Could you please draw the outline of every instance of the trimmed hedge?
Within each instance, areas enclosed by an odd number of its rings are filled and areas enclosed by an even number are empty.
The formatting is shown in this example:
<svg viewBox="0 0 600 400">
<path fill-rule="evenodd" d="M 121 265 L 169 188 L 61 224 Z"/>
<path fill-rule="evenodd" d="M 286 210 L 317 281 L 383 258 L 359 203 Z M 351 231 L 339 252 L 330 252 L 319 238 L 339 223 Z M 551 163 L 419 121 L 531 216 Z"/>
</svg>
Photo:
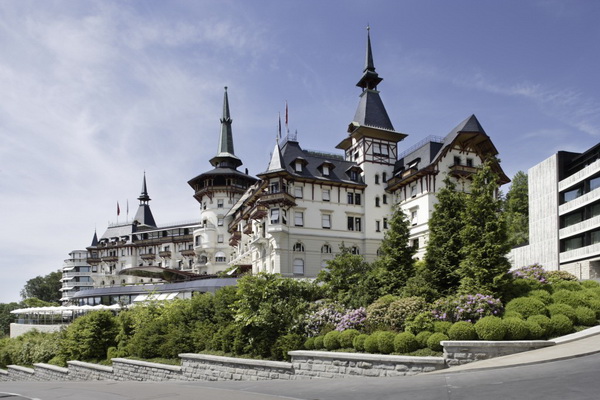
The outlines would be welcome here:
<svg viewBox="0 0 600 400">
<path fill-rule="evenodd" d="M 520 314 L 525 319 L 533 315 L 542 315 L 547 314 L 546 307 L 543 301 L 535 297 L 520 297 L 512 300 L 507 303 L 505 309 L 506 312 L 516 312 Z"/>
<path fill-rule="evenodd" d="M 448 335 L 451 340 L 477 340 L 477 335 L 474 325 L 472 323 L 464 321 L 460 321 L 453 324 L 448 331 Z"/>
<path fill-rule="evenodd" d="M 364 351 L 370 353 L 379 353 L 378 337 L 381 332 L 382 331 L 377 331 L 367 337 L 364 342 Z"/>
<path fill-rule="evenodd" d="M 448 321 L 438 321 L 434 322 L 434 332 L 437 333 L 442 333 L 448 335 L 448 331 L 452 325 L 452 322 Z"/>
<path fill-rule="evenodd" d="M 593 326 L 597 324 L 596 314 L 593 310 L 587 307 L 578 307 L 575 309 L 577 324 L 587 326 Z"/>
<path fill-rule="evenodd" d="M 340 338 L 341 332 L 337 331 L 330 331 L 324 336 L 323 343 L 326 349 L 330 351 L 339 349 L 340 347 Z"/>
<path fill-rule="evenodd" d="M 530 333 L 524 320 L 517 318 L 511 317 L 503 319 L 503 324 L 506 328 L 505 340 L 522 340 L 526 338 Z"/>
<path fill-rule="evenodd" d="M 546 333 L 546 330 L 540 326 L 537 322 L 535 322 L 532 320 L 527 320 L 523 322 L 527 328 L 528 332 L 527 338 L 531 340 L 536 340 L 544 338 Z"/>
<path fill-rule="evenodd" d="M 426 348 L 427 346 L 427 341 L 429 337 L 434 333 L 430 331 L 421 331 L 416 335 L 416 339 L 418 343 L 420 348 Z"/>
<path fill-rule="evenodd" d="M 560 314 L 550 317 L 550 329 L 551 333 L 549 334 L 553 337 L 562 336 L 573 332 L 573 324 L 571 320 L 567 316 Z"/>
<path fill-rule="evenodd" d="M 377 336 L 378 351 L 383 354 L 391 354 L 394 350 L 394 342 L 396 334 L 393 332 L 387 331 L 383 331 Z"/>
<path fill-rule="evenodd" d="M 443 350 L 443 347 L 440 342 L 445 341 L 449 339 L 448 336 L 442 333 L 438 332 L 434 333 L 428 338 L 427 343 L 427 347 L 432 350 L 438 352 Z"/>
<path fill-rule="evenodd" d="M 551 317 L 558 315 L 564 315 L 570 319 L 572 323 L 576 322 L 576 316 L 575 309 L 571 306 L 567 304 L 561 303 L 556 303 L 548 306 L 548 308 Z"/>
<path fill-rule="evenodd" d="M 475 323 L 475 329 L 479 339 L 484 340 L 491 340 L 496 341 L 503 340 L 506 334 L 506 327 L 503 323 L 502 319 L 498 317 L 492 316 L 488 316 L 481 319 Z"/>
<path fill-rule="evenodd" d="M 314 339 L 314 348 L 315 350 L 319 350 L 324 349 L 324 336 L 316 336 Z"/>
<path fill-rule="evenodd" d="M 409 353 L 415 351 L 419 349 L 419 344 L 416 338 L 412 333 L 408 332 L 404 332 L 397 334 L 394 340 L 394 349 L 396 353 L 403 353 L 401 354 Z"/>
<path fill-rule="evenodd" d="M 546 290 L 534 290 L 530 292 L 529 292 L 528 296 L 536 298 L 542 301 L 545 305 L 549 305 L 553 302 L 552 295 Z"/>
<path fill-rule="evenodd" d="M 342 331 L 339 338 L 340 347 L 343 348 L 352 348 L 353 346 L 353 342 L 354 338 L 358 336 L 360 334 L 358 330 L 354 329 L 348 329 L 343 331 Z"/>
<path fill-rule="evenodd" d="M 358 334 L 353 340 L 353 347 L 356 351 L 360 351 L 361 352 L 365 351 L 365 340 L 370 336 L 366 334 Z"/>
</svg>

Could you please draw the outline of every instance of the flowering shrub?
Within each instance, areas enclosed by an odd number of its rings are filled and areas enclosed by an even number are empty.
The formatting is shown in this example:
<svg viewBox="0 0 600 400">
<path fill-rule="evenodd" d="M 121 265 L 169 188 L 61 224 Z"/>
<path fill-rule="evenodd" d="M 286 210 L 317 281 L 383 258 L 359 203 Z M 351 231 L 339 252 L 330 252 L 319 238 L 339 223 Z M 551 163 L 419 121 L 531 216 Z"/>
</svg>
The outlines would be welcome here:
<svg viewBox="0 0 600 400">
<path fill-rule="evenodd" d="M 345 311 L 335 304 L 327 304 L 320 309 L 307 315 L 305 321 L 305 331 L 308 337 L 318 336 L 328 330 L 334 330 L 341 321 Z"/>
<path fill-rule="evenodd" d="M 403 331 L 406 323 L 413 319 L 422 312 L 427 310 L 428 306 L 424 298 L 416 296 L 411 297 L 401 298 L 391 303 L 385 313 L 383 320 L 386 326 L 398 331 Z"/>
<path fill-rule="evenodd" d="M 344 331 L 348 329 L 359 329 L 363 327 L 367 317 L 366 309 L 362 307 L 360 308 L 347 310 L 345 314 L 341 318 L 336 327 L 335 330 L 340 331 Z"/>
<path fill-rule="evenodd" d="M 528 266 L 524 267 L 511 271 L 510 274 L 515 278 L 519 278 L 535 280 L 543 284 L 548 282 L 547 273 L 541 265 L 537 264 L 535 264 Z"/>
<path fill-rule="evenodd" d="M 461 321 L 474 322 L 486 316 L 495 316 L 500 315 L 503 310 L 502 304 L 500 300 L 488 295 L 478 294 L 473 295 L 464 295 L 439 299 L 433 305 L 432 315 L 438 320 L 454 322 Z"/>
</svg>

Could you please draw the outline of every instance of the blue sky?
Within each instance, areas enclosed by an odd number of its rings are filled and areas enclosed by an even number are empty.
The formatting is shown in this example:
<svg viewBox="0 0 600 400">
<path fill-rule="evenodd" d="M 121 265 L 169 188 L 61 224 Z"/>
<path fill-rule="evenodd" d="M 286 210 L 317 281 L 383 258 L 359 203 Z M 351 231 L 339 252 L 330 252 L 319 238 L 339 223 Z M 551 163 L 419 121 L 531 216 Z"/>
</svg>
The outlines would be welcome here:
<svg viewBox="0 0 600 400">
<path fill-rule="evenodd" d="M 304 148 L 334 152 L 356 110 L 360 89 L 355 87 L 364 66 L 366 25 L 370 23 L 375 65 L 383 81 L 378 87 L 396 130 L 409 134 L 402 148 L 407 148 L 429 135 L 444 136 L 463 119 L 474 113 L 497 147 L 506 173 L 511 177 L 561 150 L 583 151 L 600 141 L 600 58 L 598 54 L 600 1 L 395 1 L 359 0 L 249 1 L 58 1 L 7 0 L 0 2 L 0 218 L 4 225 L 0 232 L 0 302 L 19 301 L 19 291 L 28 279 L 59 269 L 70 250 L 88 247 L 96 228 L 100 236 L 109 222 L 116 222 L 116 202 L 121 204 L 123 222 L 127 200 L 133 215 L 145 170 L 152 207 L 157 224 L 198 219 L 199 210 L 186 181 L 210 168 L 208 161 L 216 152 L 224 86 L 228 85 L 236 153 L 253 175 L 266 169 L 277 129 L 277 117 L 289 103 L 289 124 Z"/>
</svg>

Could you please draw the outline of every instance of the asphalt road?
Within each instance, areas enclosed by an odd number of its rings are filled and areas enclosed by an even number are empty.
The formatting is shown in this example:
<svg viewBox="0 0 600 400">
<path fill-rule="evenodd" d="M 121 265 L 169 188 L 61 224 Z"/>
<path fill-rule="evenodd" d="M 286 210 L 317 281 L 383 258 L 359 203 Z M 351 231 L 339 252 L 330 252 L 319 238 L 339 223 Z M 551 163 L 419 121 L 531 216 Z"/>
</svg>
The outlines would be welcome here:
<svg viewBox="0 0 600 400">
<path fill-rule="evenodd" d="M 354 399 L 391 400 L 435 400 L 439 399 L 450 400 L 466 399 L 507 400 L 511 399 L 578 400 L 600 398 L 600 353 L 586 356 L 557 361 L 529 365 L 460 372 L 451 372 L 392 378 L 353 378 L 326 380 L 238 382 L 54 382 L 0 382 L 0 399 L 15 400 L 19 399 L 62 400 L 116 400 L 149 399 L 241 400 L 278 399 L 327 400 L 350 400 Z M 7 396 L 3 393 L 19 393 L 23 397 Z"/>
</svg>

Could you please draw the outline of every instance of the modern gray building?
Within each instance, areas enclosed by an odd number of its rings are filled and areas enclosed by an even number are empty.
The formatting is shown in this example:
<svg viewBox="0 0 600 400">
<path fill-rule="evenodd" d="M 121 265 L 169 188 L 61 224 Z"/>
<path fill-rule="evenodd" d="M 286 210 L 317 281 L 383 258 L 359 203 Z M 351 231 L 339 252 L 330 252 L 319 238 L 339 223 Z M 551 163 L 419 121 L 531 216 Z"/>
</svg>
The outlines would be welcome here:
<svg viewBox="0 0 600 400">
<path fill-rule="evenodd" d="M 515 268 L 538 263 L 549 270 L 565 270 L 582 279 L 600 279 L 600 143 L 582 153 L 561 151 L 529 169 L 528 174 L 529 204 L 529 244 L 515 249 L 511 252 L 511 262 Z"/>
</svg>

